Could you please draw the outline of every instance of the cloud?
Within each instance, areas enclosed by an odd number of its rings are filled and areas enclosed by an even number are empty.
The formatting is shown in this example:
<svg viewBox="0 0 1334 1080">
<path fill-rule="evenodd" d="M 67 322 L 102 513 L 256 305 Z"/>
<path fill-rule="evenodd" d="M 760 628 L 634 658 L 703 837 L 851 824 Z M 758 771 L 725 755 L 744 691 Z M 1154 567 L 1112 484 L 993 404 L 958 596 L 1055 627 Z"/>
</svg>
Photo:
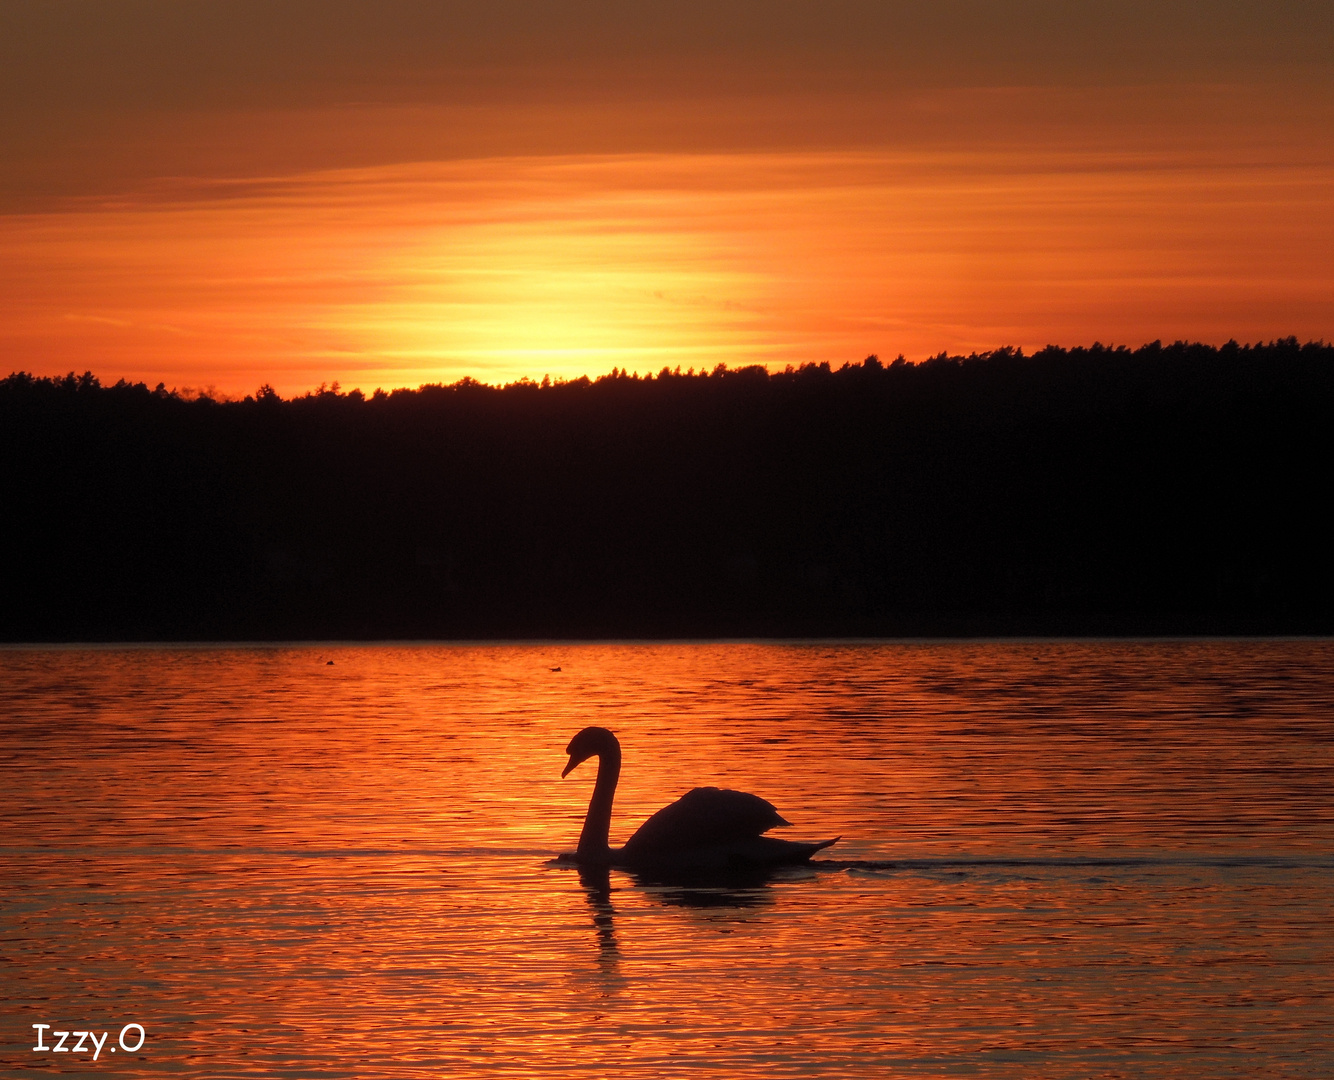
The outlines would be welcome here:
<svg viewBox="0 0 1334 1080">
<path fill-rule="evenodd" d="M 1334 114 L 1334 26 L 1325 3 L 1289 0 L 1203 4 L 1181 0 L 1094 2 L 936 0 L 932 2 L 739 0 L 658 4 L 498 0 L 492 3 L 223 0 L 48 0 L 0 0 L 0 209 L 27 210 L 60 197 L 122 193 L 159 177 L 249 178 L 345 167 L 506 155 L 712 151 L 918 145 L 927 140 L 1005 139 L 1014 129 L 1054 121 L 1048 103 L 1065 99 L 1067 127 L 1111 139 L 1131 121 L 1177 132 L 1227 123 L 1287 127 L 1327 147 Z"/>
</svg>

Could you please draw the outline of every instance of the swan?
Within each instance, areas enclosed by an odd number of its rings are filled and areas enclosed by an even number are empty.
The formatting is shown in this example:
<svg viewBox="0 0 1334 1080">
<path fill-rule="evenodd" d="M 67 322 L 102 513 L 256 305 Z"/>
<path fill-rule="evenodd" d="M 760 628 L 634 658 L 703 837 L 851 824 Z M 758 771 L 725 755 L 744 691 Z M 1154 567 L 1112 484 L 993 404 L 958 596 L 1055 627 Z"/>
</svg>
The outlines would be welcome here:
<svg viewBox="0 0 1334 1080">
<path fill-rule="evenodd" d="M 596 780 L 576 852 L 570 858 L 582 867 L 625 867 L 638 870 L 699 871 L 750 869 L 807 862 L 814 853 L 837 842 L 838 838 L 820 842 L 789 841 L 761 835 L 773 827 L 790 825 L 768 801 L 752 794 L 713 787 L 697 787 L 649 817 L 621 848 L 609 847 L 609 834 L 612 806 L 621 766 L 621 749 L 617 737 L 607 728 L 589 726 L 577 733 L 566 748 L 570 758 L 561 774 L 563 778 L 591 756 L 599 758 Z"/>
</svg>

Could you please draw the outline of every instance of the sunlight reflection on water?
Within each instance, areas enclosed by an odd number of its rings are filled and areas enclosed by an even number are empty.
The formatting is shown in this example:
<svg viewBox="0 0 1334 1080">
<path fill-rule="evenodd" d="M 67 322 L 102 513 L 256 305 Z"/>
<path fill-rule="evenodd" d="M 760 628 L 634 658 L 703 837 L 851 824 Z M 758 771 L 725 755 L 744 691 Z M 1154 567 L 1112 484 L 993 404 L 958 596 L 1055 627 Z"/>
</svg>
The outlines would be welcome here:
<svg viewBox="0 0 1334 1080">
<path fill-rule="evenodd" d="M 24 649 L 0 650 L 4 1059 L 12 1072 L 294 1076 L 717 1075 L 1324 1076 L 1334 1070 L 1329 899 L 1334 881 L 1334 643 L 1260 642 L 594 645 Z M 589 722 L 613 728 L 626 749 L 612 839 L 697 782 L 751 789 L 775 802 L 801 839 L 845 838 L 813 866 L 730 891 L 649 886 L 615 871 L 604 889 L 549 861 L 578 837 L 592 772 L 559 779 L 568 737 Z M 115 1033 L 132 1020 L 148 1029 L 144 1050 L 99 1059 L 32 1052 L 34 1023 Z"/>
</svg>

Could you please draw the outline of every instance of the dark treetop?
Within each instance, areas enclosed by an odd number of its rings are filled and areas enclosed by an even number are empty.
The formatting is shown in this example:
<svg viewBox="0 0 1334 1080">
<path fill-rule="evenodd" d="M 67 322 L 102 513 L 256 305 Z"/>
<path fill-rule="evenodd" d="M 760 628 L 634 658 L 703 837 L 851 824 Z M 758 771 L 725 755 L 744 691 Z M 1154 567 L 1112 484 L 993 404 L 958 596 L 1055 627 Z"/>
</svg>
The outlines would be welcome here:
<svg viewBox="0 0 1334 1080">
<path fill-rule="evenodd" d="M 325 390 L 284 402 L 266 388 L 244 401 L 191 400 L 140 384 L 102 387 L 93 376 L 41 379 L 18 373 L 0 382 L 0 552 L 5 562 L 0 636 L 7 640 L 398 638 L 1065 633 L 1334 632 L 1334 572 L 1324 514 L 1331 502 L 1334 437 L 1334 346 L 1285 340 L 1251 347 L 1184 345 L 994 353 L 909 364 L 811 365 L 769 376 L 762 368 L 489 387 L 471 381 L 371 396 Z"/>
</svg>

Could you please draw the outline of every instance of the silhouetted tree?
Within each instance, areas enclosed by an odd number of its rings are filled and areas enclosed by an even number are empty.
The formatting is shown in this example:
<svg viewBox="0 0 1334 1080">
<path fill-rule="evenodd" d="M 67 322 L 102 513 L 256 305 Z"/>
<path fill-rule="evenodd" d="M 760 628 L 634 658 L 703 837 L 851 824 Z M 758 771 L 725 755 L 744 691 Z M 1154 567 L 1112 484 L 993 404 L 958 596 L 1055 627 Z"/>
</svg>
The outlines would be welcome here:
<svg viewBox="0 0 1334 1080">
<path fill-rule="evenodd" d="M 1334 631 L 1334 581 L 1321 516 L 1330 491 L 1334 409 L 1334 347 L 1289 338 L 1263 345 L 1104 347 L 936 356 L 923 363 L 809 364 L 771 375 L 761 367 L 555 380 L 489 387 L 474 380 L 366 395 L 332 385 L 284 402 L 267 384 L 243 401 L 217 401 L 124 382 L 104 387 L 92 373 L 41 379 L 20 371 L 0 381 L 0 553 L 8 570 L 0 629 L 6 640 L 168 638 L 1305 631 Z"/>
</svg>

